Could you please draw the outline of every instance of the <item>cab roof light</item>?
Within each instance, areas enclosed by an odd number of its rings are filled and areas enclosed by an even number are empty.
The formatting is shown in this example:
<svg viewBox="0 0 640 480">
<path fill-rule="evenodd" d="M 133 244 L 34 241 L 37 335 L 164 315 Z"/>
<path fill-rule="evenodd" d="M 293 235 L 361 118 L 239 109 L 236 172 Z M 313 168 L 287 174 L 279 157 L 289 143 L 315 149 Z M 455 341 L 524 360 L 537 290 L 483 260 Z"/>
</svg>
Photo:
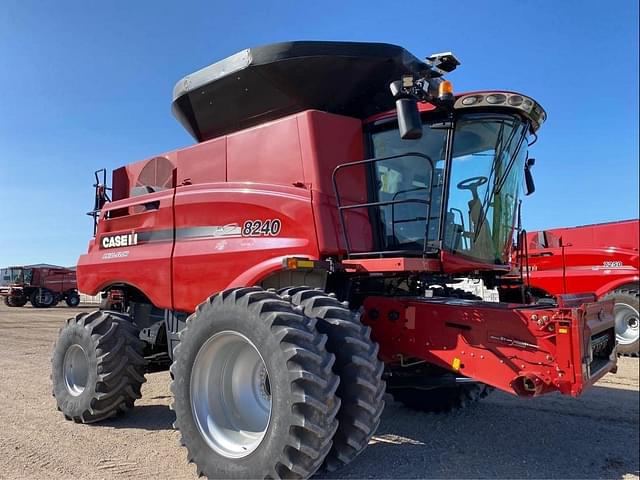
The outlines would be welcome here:
<svg viewBox="0 0 640 480">
<path fill-rule="evenodd" d="M 481 94 L 472 94 L 460 96 L 456 101 L 454 105 L 455 109 L 474 107 L 503 107 L 512 108 L 521 111 L 531 120 L 534 130 L 537 130 L 546 119 L 546 114 L 543 108 L 536 102 L 530 98 L 520 94 L 508 92 L 494 91 L 490 92 L 484 92 Z"/>
<path fill-rule="evenodd" d="M 453 85 L 451 81 L 447 80 L 442 80 L 438 86 L 438 97 L 441 99 L 447 99 L 452 98 L 453 94 Z"/>
</svg>

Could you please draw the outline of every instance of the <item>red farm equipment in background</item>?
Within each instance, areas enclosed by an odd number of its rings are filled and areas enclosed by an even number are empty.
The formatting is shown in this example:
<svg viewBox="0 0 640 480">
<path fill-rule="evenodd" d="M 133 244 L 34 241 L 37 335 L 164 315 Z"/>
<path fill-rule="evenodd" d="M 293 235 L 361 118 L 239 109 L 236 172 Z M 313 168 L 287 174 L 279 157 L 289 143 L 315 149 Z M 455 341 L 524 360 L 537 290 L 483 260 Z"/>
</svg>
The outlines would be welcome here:
<svg viewBox="0 0 640 480">
<path fill-rule="evenodd" d="M 173 113 L 199 143 L 115 169 L 111 189 L 96 181 L 95 234 L 77 267 L 80 290 L 90 294 L 107 292 L 101 310 L 71 318 L 61 331 L 53 353 L 52 378 L 57 405 L 66 418 L 85 423 L 96 422 L 130 409 L 139 396 L 147 365 L 170 366 L 177 428 L 198 473 L 214 478 L 307 478 L 320 468 L 333 470 L 353 460 L 367 445 L 380 420 L 386 390 L 411 409 L 444 412 L 486 396 L 494 388 L 527 398 L 555 391 L 576 396 L 616 367 L 613 301 L 597 302 L 594 294 L 561 295 L 543 304 L 484 302 L 448 285 L 465 278 L 481 279 L 491 288 L 510 271 L 520 186 L 524 175 L 529 194 L 533 188 L 528 151 L 547 115 L 539 104 L 527 95 L 501 90 L 456 94 L 444 76 L 460 64 L 450 52 L 420 60 L 399 46 L 383 44 L 338 42 L 289 42 L 248 49 L 183 78 L 174 88 Z"/>
<path fill-rule="evenodd" d="M 562 294 L 570 294 L 586 292 L 594 292 L 598 298 L 611 299 L 615 301 L 614 312 L 619 353 L 638 356 L 640 329 L 639 308 L 640 280 L 639 249 L 640 221 L 638 219 L 574 227 L 558 228 L 527 233 L 529 282 L 532 296 L 539 298 L 546 298 Z"/>
<path fill-rule="evenodd" d="M 67 268 L 46 265 L 48 266 L 13 266 L 6 269 L 9 276 L 8 284 L 0 288 L 0 294 L 3 298 L 5 305 L 12 307 L 21 307 L 30 302 L 33 307 L 40 308 L 52 307 L 64 300 L 69 307 L 75 307 L 79 305 L 80 299 L 77 288 L 75 271 Z"/>
</svg>

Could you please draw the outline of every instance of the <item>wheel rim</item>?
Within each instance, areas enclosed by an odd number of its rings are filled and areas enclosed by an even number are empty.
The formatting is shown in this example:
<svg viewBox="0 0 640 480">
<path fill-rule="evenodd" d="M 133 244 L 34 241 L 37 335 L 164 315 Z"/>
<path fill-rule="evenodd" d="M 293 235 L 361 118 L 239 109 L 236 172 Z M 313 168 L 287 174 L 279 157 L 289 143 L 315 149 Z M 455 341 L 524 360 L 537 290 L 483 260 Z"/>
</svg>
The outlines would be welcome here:
<svg viewBox="0 0 640 480">
<path fill-rule="evenodd" d="M 614 306 L 615 327 L 618 343 L 626 345 L 633 343 L 638 340 L 640 331 L 639 327 L 640 321 L 640 317 L 638 311 L 630 305 L 619 303 Z"/>
<path fill-rule="evenodd" d="M 69 393 L 74 396 L 78 396 L 82 394 L 86 388 L 89 372 L 89 364 L 87 355 L 83 348 L 77 344 L 73 344 L 68 348 L 63 361 L 63 374 L 66 387 Z"/>
<path fill-rule="evenodd" d="M 190 393 L 192 410 L 195 422 L 200 433 L 211 448 L 219 454 L 229 458 L 239 458 L 251 454 L 263 440 L 270 422 L 272 401 L 269 379 L 265 364 L 255 345 L 244 335 L 231 331 L 223 331 L 209 338 L 200 349 L 194 362 L 191 374 Z"/>
<path fill-rule="evenodd" d="M 42 305 L 49 305 L 54 302 L 53 301 L 53 297 L 52 293 L 46 290 L 40 290 L 38 293 L 37 298 L 37 302 L 41 304 Z"/>
</svg>

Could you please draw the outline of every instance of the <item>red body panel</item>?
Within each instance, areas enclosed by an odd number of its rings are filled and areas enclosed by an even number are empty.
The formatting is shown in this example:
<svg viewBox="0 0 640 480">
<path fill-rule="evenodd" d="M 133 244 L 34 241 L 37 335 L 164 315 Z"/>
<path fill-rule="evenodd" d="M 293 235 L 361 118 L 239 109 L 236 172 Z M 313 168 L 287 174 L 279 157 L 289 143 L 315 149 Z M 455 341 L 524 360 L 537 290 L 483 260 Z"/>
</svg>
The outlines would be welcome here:
<svg viewBox="0 0 640 480">
<path fill-rule="evenodd" d="M 282 267 L 282 258 L 288 255 L 305 256 L 318 259 L 319 254 L 315 235 L 310 192 L 305 189 L 292 187 L 255 184 L 248 185 L 233 182 L 178 187 L 175 199 L 176 241 L 173 256 L 173 277 L 174 309 L 184 311 L 193 311 L 196 305 L 215 292 L 237 285 L 253 285 L 267 274 Z M 280 219 L 282 233 L 276 236 L 242 236 L 243 220 Z M 195 227 L 205 227 L 201 234 L 182 236 L 180 232 Z M 219 231 L 206 231 L 213 228 Z"/>
<path fill-rule="evenodd" d="M 91 242 L 88 253 L 80 257 L 78 268 L 81 291 L 94 294 L 112 284 L 127 284 L 139 289 L 158 307 L 189 311 L 213 293 L 229 287 L 254 284 L 269 274 L 282 268 L 282 259 L 286 256 L 317 258 L 344 252 L 332 181 L 332 172 L 338 164 L 364 158 L 361 121 L 317 111 L 307 111 L 118 169 L 113 176 L 113 201 L 101 210 L 95 241 Z M 274 221 L 280 222 L 278 234 L 264 233 L 245 235 L 241 232 L 247 221 Z M 363 176 L 347 185 L 351 201 L 363 201 L 367 198 Z M 147 183 L 155 181 L 165 190 L 133 196 L 133 189 L 145 184 L 141 179 L 142 171 Z M 371 237 L 367 216 L 352 223 L 363 243 Z M 137 233 L 137 242 L 127 241 L 125 247 L 108 243 L 110 238 Z M 171 184 L 167 186 L 167 167 L 172 171 Z"/>
<path fill-rule="evenodd" d="M 531 286 L 553 295 L 564 293 L 593 292 L 599 297 L 622 285 L 637 284 L 639 280 L 639 242 L 640 222 L 636 220 L 625 221 L 568 228 L 555 229 L 528 233 L 528 258 Z"/>
<path fill-rule="evenodd" d="M 76 272 L 65 268 L 41 268 L 37 267 L 32 269 L 33 275 L 29 286 L 49 289 L 55 293 L 62 293 L 77 288 L 76 277 Z"/>
</svg>

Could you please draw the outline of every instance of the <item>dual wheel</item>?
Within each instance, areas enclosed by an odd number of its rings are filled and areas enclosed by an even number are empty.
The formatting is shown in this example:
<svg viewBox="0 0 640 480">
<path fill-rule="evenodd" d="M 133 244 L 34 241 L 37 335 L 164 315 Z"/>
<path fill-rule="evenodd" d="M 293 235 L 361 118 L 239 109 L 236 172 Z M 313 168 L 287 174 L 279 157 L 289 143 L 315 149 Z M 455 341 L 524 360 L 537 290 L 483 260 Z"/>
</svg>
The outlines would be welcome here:
<svg viewBox="0 0 640 480">
<path fill-rule="evenodd" d="M 188 460 L 196 465 L 199 474 L 212 478 L 307 478 L 321 468 L 333 470 L 349 462 L 364 450 L 378 425 L 384 405 L 383 364 L 377 359 L 378 347 L 370 339 L 370 332 L 346 306 L 323 292 L 302 287 L 273 292 L 256 287 L 230 290 L 215 295 L 199 306 L 189 318 L 174 352 L 171 389 L 174 396 L 175 426 L 180 430 L 182 443 L 188 451 Z M 109 311 L 79 314 L 63 328 L 54 350 L 52 379 L 58 408 L 70 419 L 85 423 L 99 421 L 128 409 L 139 396 L 144 372 L 141 343 L 136 336 L 137 329 L 127 315 Z"/>
<path fill-rule="evenodd" d="M 325 293 L 302 287 L 272 293 L 256 287 L 225 291 L 204 302 L 187 321 L 171 367 L 176 425 L 181 433 L 181 442 L 187 448 L 189 461 L 195 463 L 199 474 L 214 478 L 307 478 L 322 467 L 331 471 L 349 462 L 365 449 L 378 424 L 384 405 L 385 384 L 382 379 L 383 364 L 377 359 L 377 346 L 369 339 L 369 329 L 363 326 L 347 307 Z"/>
</svg>

